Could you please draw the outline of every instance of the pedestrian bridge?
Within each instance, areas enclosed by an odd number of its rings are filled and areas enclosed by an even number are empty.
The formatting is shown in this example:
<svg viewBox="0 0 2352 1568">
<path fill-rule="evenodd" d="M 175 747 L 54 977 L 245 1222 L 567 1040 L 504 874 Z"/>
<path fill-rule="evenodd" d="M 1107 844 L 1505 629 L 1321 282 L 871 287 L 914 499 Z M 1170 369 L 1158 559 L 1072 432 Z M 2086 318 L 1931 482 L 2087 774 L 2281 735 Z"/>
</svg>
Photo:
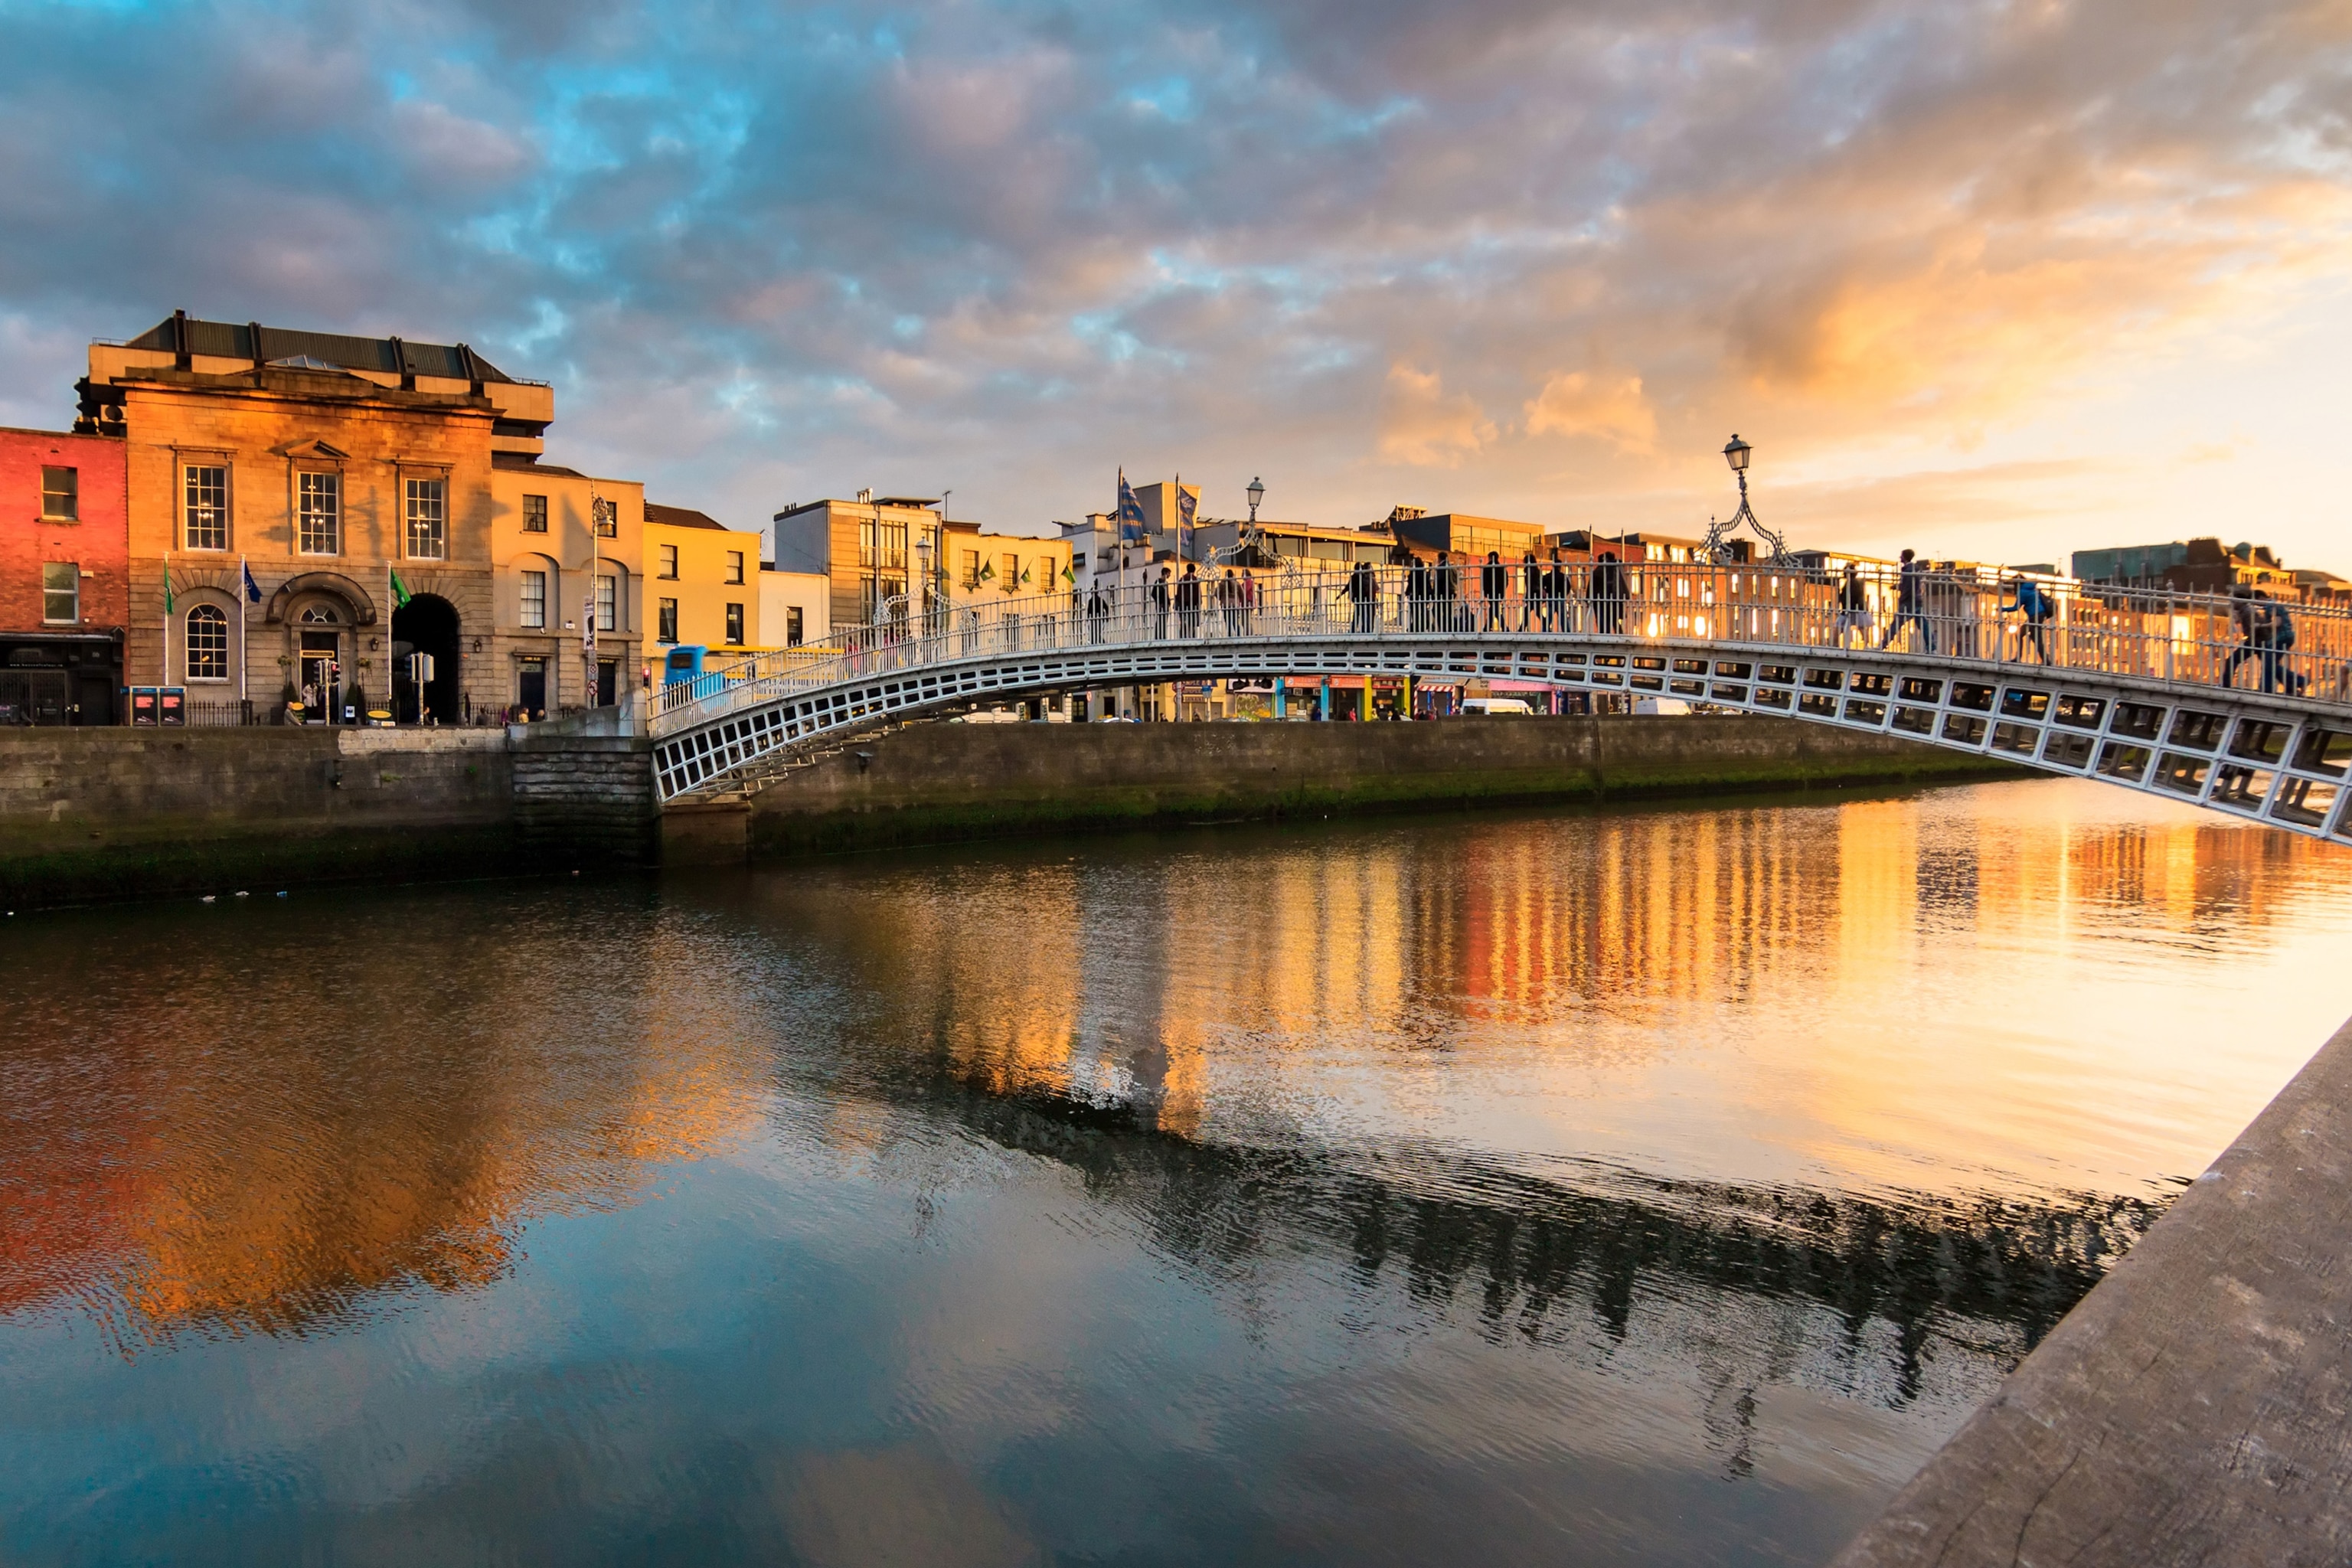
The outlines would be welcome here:
<svg viewBox="0 0 2352 1568">
<path fill-rule="evenodd" d="M 1172 681 L 1375 675 L 1454 685 L 1477 677 L 1587 693 L 1600 710 L 1653 697 L 1900 736 L 2199 804 L 2315 837 L 2352 839 L 2346 773 L 2352 764 L 2352 613 L 2293 605 L 2291 620 L 2234 613 L 2228 598 L 2047 581 L 2036 617 L 2003 612 L 1999 583 L 1949 574 L 1852 587 L 1800 567 L 1642 564 L 1569 567 L 1487 598 L 1474 569 L 1461 574 L 1467 595 L 1433 572 L 1278 573 L 1204 583 L 1199 600 L 1140 589 L 971 603 L 842 633 L 825 643 L 709 664 L 701 677 L 664 689 L 652 726 L 656 789 L 667 803 L 751 793 L 866 730 L 1038 695 Z"/>
</svg>

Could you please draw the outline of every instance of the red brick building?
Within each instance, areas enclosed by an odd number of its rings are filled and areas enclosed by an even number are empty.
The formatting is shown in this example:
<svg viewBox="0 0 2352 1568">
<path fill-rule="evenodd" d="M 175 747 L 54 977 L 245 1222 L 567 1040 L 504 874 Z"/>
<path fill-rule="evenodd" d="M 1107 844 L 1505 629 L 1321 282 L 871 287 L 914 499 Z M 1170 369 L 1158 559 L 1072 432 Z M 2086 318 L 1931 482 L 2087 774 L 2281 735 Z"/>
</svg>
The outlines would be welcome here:
<svg viewBox="0 0 2352 1568">
<path fill-rule="evenodd" d="M 0 428 L 0 722 L 106 724 L 120 721 L 124 638 L 130 600 L 125 445 L 118 437 Z"/>
</svg>

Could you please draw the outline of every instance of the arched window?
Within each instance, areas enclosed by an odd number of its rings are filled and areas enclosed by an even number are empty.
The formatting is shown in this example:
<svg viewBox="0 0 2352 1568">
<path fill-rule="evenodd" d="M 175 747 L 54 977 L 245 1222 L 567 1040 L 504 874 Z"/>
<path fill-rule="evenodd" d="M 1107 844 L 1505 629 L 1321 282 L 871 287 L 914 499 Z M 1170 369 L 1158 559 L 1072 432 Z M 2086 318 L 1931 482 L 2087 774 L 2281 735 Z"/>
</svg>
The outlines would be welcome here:
<svg viewBox="0 0 2352 1568">
<path fill-rule="evenodd" d="M 211 605 L 197 605 L 189 609 L 185 621 L 185 679 L 192 680 L 226 680 L 229 677 L 227 618 L 224 610 Z"/>
</svg>

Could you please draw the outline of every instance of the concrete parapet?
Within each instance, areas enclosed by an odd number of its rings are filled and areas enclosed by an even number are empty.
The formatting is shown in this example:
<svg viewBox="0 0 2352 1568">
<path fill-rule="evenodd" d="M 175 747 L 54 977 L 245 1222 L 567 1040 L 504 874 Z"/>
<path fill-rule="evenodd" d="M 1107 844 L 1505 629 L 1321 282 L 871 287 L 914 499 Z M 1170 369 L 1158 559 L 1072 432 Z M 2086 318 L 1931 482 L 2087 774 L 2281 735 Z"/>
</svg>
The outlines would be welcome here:
<svg viewBox="0 0 2352 1568">
<path fill-rule="evenodd" d="M 2344 1267 L 2352 1222 L 2352 1024 L 2347 1024 L 1913 1480 L 1835 1562 L 1835 1568 L 2207 1568 L 2226 1563 L 2286 1568 L 2352 1562 L 2352 1271 Z"/>
</svg>

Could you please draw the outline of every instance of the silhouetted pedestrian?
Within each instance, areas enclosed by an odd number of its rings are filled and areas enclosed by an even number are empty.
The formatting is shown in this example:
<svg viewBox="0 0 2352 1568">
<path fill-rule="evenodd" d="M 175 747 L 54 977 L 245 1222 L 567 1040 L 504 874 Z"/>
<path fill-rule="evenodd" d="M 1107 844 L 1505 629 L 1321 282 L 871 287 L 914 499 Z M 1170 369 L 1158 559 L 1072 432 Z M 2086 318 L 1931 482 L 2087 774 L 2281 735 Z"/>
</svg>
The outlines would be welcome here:
<svg viewBox="0 0 2352 1568">
<path fill-rule="evenodd" d="M 1589 595 L 1598 631 L 1606 636 L 1622 635 L 1626 598 L 1626 586 L 1623 570 L 1614 552 L 1603 552 L 1590 575 Z"/>
<path fill-rule="evenodd" d="M 2244 584 L 2233 584 L 2230 590 L 2231 621 L 2240 637 L 2240 642 L 2224 661 L 2220 682 L 2226 687 L 2233 683 L 2235 671 L 2242 663 L 2258 660 L 2266 619 L 2251 589 Z"/>
<path fill-rule="evenodd" d="M 1202 593 L 1195 563 L 1187 563 L 1183 575 L 1176 585 L 1176 605 L 1179 637 L 1189 639 L 1199 637 L 1202 605 Z"/>
<path fill-rule="evenodd" d="M 1924 568 L 1916 561 L 1914 550 L 1906 549 L 1901 552 L 1897 585 L 1896 610 L 1881 645 L 1882 648 L 1890 647 L 1907 624 L 1918 629 L 1921 650 L 1931 654 L 1936 651 L 1933 630 L 1923 614 L 1922 596 Z"/>
<path fill-rule="evenodd" d="M 1485 607 L 1483 630 L 1507 630 L 1505 614 L 1509 572 L 1500 562 L 1498 552 L 1489 550 L 1480 574 L 1480 590 Z"/>
<path fill-rule="evenodd" d="M 1374 569 L 1368 561 L 1359 561 L 1349 574 L 1346 591 L 1351 604 L 1350 630 L 1358 634 L 1369 634 L 1376 630 L 1377 623 L 1379 585 Z"/>
<path fill-rule="evenodd" d="M 1165 640 L 1169 634 L 1169 618 L 1172 595 L 1171 569 L 1163 566 L 1158 579 L 1151 583 L 1150 590 L 1154 615 L 1153 637 L 1157 640 Z"/>
</svg>

